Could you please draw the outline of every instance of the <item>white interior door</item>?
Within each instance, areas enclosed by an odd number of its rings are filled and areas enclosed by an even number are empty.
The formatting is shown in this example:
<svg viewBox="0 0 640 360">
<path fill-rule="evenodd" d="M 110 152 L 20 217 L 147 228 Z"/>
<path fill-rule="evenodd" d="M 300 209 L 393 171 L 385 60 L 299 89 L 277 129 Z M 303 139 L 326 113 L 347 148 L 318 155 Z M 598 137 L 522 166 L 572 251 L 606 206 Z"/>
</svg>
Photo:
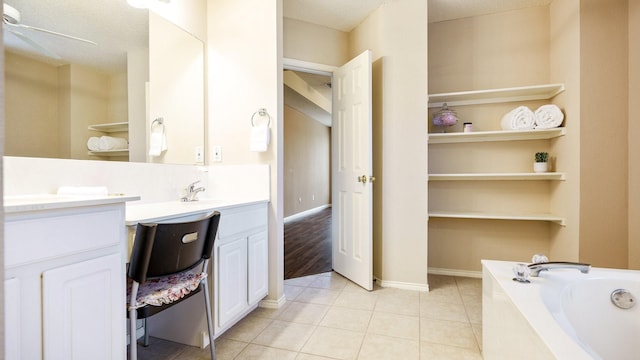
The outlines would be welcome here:
<svg viewBox="0 0 640 360">
<path fill-rule="evenodd" d="M 372 112 L 371 52 L 367 50 L 353 59 L 333 73 L 332 85 L 333 89 L 332 140 L 332 244 L 333 269 L 367 290 L 373 290 L 372 257 Z"/>
</svg>

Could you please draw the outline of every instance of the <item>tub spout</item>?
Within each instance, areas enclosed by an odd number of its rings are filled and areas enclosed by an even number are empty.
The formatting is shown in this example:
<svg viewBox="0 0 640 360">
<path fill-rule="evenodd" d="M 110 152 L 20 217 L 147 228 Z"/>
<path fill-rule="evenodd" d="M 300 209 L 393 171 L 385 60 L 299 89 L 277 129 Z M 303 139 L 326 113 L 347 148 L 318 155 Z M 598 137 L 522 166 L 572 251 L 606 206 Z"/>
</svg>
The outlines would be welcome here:
<svg viewBox="0 0 640 360">
<path fill-rule="evenodd" d="M 535 263 L 527 265 L 531 271 L 530 276 L 537 277 L 541 271 L 553 269 L 568 268 L 576 269 L 585 274 L 589 272 L 591 268 L 591 264 L 568 262 L 545 262 L 543 263 Z"/>
</svg>

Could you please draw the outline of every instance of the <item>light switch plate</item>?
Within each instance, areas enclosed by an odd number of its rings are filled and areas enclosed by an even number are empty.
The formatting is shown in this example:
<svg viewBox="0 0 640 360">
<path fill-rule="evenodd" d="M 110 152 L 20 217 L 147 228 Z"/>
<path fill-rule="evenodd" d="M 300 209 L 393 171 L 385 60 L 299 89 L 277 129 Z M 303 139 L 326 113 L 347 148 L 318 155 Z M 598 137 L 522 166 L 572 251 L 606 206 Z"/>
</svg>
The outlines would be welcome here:
<svg viewBox="0 0 640 360">
<path fill-rule="evenodd" d="M 221 162 L 222 160 L 221 150 L 221 146 L 217 145 L 215 146 L 213 146 L 213 161 L 216 162 Z"/>
<path fill-rule="evenodd" d="M 204 151 L 203 146 L 196 146 L 195 149 L 195 162 L 198 163 L 203 163 L 204 161 Z"/>
</svg>

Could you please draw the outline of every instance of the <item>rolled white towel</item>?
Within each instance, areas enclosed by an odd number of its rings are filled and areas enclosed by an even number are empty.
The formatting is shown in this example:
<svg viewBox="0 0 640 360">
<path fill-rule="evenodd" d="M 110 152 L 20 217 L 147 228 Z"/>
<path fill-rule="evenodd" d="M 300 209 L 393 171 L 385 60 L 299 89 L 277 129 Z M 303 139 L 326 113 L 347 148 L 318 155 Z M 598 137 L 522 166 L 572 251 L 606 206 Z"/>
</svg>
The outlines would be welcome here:
<svg viewBox="0 0 640 360">
<path fill-rule="evenodd" d="M 128 148 L 128 143 L 127 139 L 107 136 L 101 136 L 99 140 L 99 150 L 105 151 L 106 150 L 123 150 Z"/>
<path fill-rule="evenodd" d="M 520 106 L 510 111 L 504 115 L 501 121 L 501 125 L 504 130 L 529 130 L 535 128 L 535 116 L 534 112 L 525 106 Z"/>
<path fill-rule="evenodd" d="M 100 149 L 100 141 L 98 137 L 90 137 L 87 142 L 87 146 L 88 150 L 93 151 L 99 151 Z"/>
<path fill-rule="evenodd" d="M 558 106 L 551 104 L 540 106 L 535 112 L 536 129 L 547 129 L 559 127 L 562 123 L 564 119 L 564 115 Z"/>
</svg>

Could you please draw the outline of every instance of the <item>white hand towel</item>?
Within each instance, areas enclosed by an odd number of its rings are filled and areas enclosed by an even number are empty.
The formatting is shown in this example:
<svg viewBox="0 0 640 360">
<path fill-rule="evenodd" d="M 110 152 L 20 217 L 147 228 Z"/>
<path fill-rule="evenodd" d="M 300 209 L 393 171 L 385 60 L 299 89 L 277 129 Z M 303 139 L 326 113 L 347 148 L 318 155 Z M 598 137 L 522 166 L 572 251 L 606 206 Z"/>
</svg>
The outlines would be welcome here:
<svg viewBox="0 0 640 360">
<path fill-rule="evenodd" d="M 57 193 L 59 195 L 97 195 L 104 196 L 108 195 L 108 191 L 106 186 L 59 186 Z"/>
<path fill-rule="evenodd" d="M 105 136 L 101 136 L 99 139 L 99 149 L 103 151 L 110 150 L 124 150 L 128 148 L 128 143 L 127 139 L 115 137 Z"/>
<path fill-rule="evenodd" d="M 167 142 L 164 125 L 160 124 L 152 127 L 152 130 L 150 134 L 149 153 L 150 156 L 160 156 L 162 152 L 168 150 Z"/>
<path fill-rule="evenodd" d="M 87 142 L 87 146 L 88 150 L 93 151 L 99 151 L 100 149 L 100 142 L 99 137 L 90 137 Z"/>
<path fill-rule="evenodd" d="M 504 115 L 501 121 L 501 125 L 504 130 L 529 130 L 535 128 L 535 115 L 532 110 L 525 106 L 520 106 L 510 111 Z"/>
<path fill-rule="evenodd" d="M 270 128 L 264 124 L 260 126 L 253 126 L 251 130 L 250 149 L 252 151 L 258 152 L 262 152 L 266 151 L 270 141 Z"/>
<path fill-rule="evenodd" d="M 536 129 L 547 129 L 559 127 L 562 123 L 564 119 L 564 115 L 558 106 L 551 104 L 543 105 L 535 111 Z"/>
</svg>

